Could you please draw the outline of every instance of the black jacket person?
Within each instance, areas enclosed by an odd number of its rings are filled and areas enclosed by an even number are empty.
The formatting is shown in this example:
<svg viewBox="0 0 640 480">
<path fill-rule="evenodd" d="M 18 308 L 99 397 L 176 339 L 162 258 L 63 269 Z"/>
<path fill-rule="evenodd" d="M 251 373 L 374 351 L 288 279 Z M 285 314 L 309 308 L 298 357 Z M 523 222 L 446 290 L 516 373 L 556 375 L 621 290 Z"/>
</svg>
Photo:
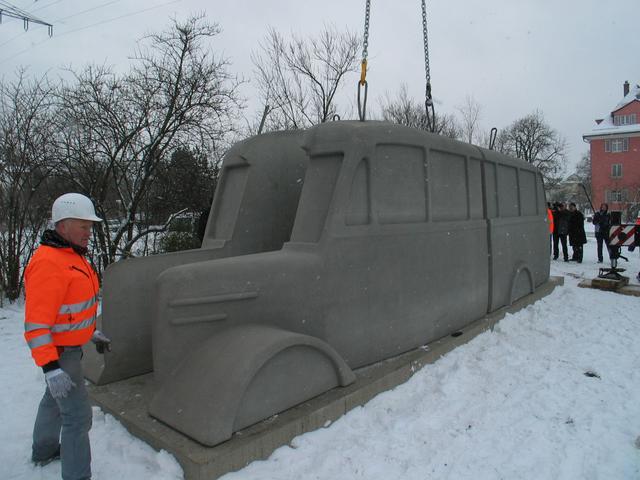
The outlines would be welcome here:
<svg viewBox="0 0 640 480">
<path fill-rule="evenodd" d="M 557 203 L 553 214 L 554 218 L 554 231 L 553 238 L 554 242 L 553 249 L 554 260 L 558 259 L 559 254 L 558 241 L 562 245 L 563 257 L 565 261 L 568 261 L 567 238 L 569 231 L 569 213 L 565 208 L 564 203 Z"/>
<path fill-rule="evenodd" d="M 599 211 L 594 214 L 593 221 L 597 246 L 598 262 L 601 263 L 603 262 L 602 244 L 604 243 L 607 247 L 608 252 L 609 240 L 609 231 L 611 223 L 611 217 L 608 211 L 608 204 L 602 203 Z"/>
<path fill-rule="evenodd" d="M 569 206 L 569 242 L 573 249 L 573 254 L 571 260 L 581 263 L 583 258 L 583 245 L 587 242 L 584 227 L 584 216 L 577 208 L 575 203 L 571 203 Z"/>
</svg>

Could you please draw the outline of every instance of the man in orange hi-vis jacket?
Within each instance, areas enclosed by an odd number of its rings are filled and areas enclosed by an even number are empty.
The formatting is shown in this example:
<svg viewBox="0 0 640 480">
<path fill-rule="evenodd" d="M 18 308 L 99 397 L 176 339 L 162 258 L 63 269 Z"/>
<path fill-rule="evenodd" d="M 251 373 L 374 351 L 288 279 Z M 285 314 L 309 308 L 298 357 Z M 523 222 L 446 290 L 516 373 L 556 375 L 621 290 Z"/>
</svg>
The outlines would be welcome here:
<svg viewBox="0 0 640 480">
<path fill-rule="evenodd" d="M 550 254 L 552 249 L 552 245 L 554 226 L 553 212 L 552 212 L 550 203 L 547 203 L 547 219 L 549 227 L 550 237 Z"/>
<path fill-rule="evenodd" d="M 83 480 L 91 478 L 89 432 L 92 420 L 92 412 L 84 382 L 81 365 L 82 346 L 91 339 L 100 353 L 110 349 L 110 341 L 95 326 L 98 303 L 99 283 L 97 275 L 85 257 L 94 222 L 100 222 L 90 198 L 77 193 L 67 193 L 56 199 L 52 207 L 52 219 L 56 229 L 44 231 L 41 244 L 32 257 L 25 271 L 25 337 L 35 363 L 43 369 L 47 388 L 39 405 L 33 433 L 32 460 L 39 467 L 59 458 L 62 463 L 62 479 L 67 480 Z"/>
</svg>

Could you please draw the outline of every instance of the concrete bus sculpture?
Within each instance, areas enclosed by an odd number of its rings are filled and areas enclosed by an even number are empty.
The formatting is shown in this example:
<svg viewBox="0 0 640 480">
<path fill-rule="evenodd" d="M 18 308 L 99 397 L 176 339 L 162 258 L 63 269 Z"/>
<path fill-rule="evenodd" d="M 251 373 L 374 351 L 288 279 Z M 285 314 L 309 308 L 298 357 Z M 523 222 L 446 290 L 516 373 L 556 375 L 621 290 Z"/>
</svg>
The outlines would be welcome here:
<svg viewBox="0 0 640 480">
<path fill-rule="evenodd" d="M 301 131 L 269 133 L 236 144 L 227 154 L 201 249 L 122 261 L 110 266 L 105 273 L 101 328 L 113 341 L 113 351 L 101 358 L 87 351 L 86 372 L 91 381 L 102 384 L 153 371 L 157 390 L 148 410 L 151 415 L 203 444 L 213 446 L 229 438 L 236 431 L 326 391 L 354 382 L 354 369 L 392 357 L 449 334 L 492 311 L 530 293 L 549 278 L 549 241 L 542 177 L 532 165 L 498 153 L 433 134 L 383 122 L 332 122 Z"/>
</svg>

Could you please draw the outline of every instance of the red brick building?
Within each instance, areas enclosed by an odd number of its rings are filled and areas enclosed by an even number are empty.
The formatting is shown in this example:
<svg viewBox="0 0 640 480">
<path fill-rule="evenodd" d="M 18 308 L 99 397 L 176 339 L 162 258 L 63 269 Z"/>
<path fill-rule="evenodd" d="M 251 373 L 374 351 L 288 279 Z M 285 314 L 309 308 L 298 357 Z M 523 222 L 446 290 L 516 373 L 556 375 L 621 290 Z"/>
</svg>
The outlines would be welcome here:
<svg viewBox="0 0 640 480">
<path fill-rule="evenodd" d="M 621 211 L 623 221 L 633 220 L 638 213 L 640 206 L 640 86 L 630 87 L 629 81 L 623 84 L 623 98 L 606 117 L 596 120 L 596 126 L 582 138 L 590 143 L 592 187 L 593 204 L 597 210 L 601 203 L 608 203 L 610 211 Z"/>
</svg>

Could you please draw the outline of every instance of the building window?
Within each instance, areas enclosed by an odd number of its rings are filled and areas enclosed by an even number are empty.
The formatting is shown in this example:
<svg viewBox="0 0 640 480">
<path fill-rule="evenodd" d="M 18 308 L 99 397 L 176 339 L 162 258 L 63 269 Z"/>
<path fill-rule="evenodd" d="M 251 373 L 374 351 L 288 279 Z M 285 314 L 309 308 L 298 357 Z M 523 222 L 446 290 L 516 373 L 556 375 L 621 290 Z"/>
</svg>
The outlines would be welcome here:
<svg viewBox="0 0 640 480">
<path fill-rule="evenodd" d="M 613 190 L 615 191 L 607 191 L 607 202 L 621 202 L 622 200 L 622 192 L 618 190 Z"/>
<path fill-rule="evenodd" d="M 618 178 L 622 177 L 622 164 L 612 164 L 611 169 L 611 177 Z"/>
<path fill-rule="evenodd" d="M 634 114 L 620 115 L 614 115 L 614 125 L 618 126 L 625 125 L 629 125 L 636 124 L 637 122 L 637 116 L 634 112 Z"/>
<path fill-rule="evenodd" d="M 629 140 L 626 136 L 622 138 L 618 138 L 610 139 L 605 140 L 605 152 L 609 152 L 614 153 L 625 152 L 629 150 L 628 140 Z"/>
</svg>

